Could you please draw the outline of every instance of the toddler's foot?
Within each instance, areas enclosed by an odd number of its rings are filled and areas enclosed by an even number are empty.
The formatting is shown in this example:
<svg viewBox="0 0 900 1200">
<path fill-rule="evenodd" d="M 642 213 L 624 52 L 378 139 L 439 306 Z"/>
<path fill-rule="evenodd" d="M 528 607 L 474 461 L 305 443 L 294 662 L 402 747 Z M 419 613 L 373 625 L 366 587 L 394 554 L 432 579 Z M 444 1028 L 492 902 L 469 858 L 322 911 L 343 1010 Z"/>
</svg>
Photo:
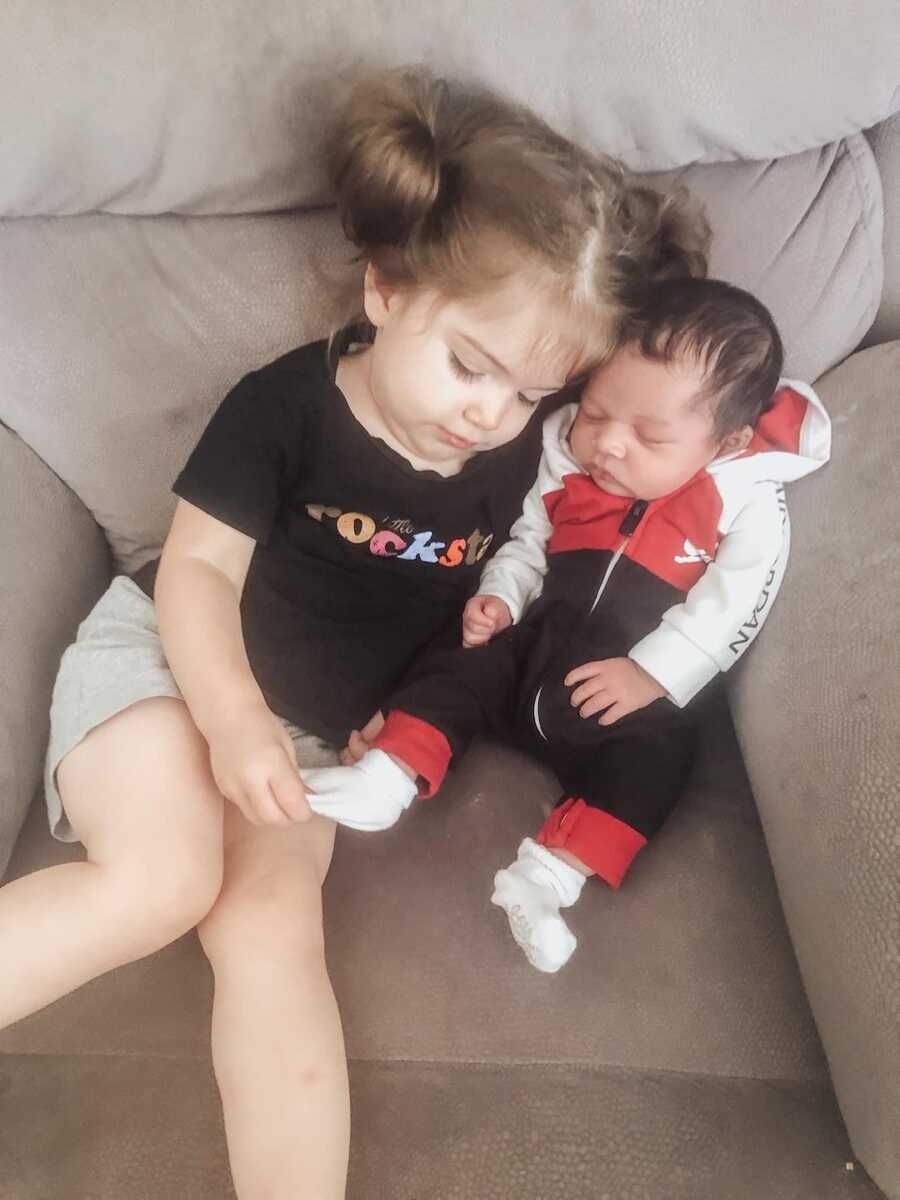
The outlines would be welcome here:
<svg viewBox="0 0 900 1200">
<path fill-rule="evenodd" d="M 366 831 L 384 830 L 394 825 L 418 793 L 416 784 L 390 756 L 377 748 L 367 752 L 359 762 L 352 766 L 301 769 L 300 774 L 307 792 L 307 798 L 313 811 L 351 828 Z"/>
<path fill-rule="evenodd" d="M 567 907 L 577 900 L 585 881 L 584 876 L 528 837 L 520 845 L 516 862 L 495 874 L 495 887 L 491 901 L 506 912 L 513 937 L 530 961 L 538 970 L 549 973 L 557 972 L 568 960 L 576 948 L 577 940 L 560 914 L 560 907 Z"/>
</svg>

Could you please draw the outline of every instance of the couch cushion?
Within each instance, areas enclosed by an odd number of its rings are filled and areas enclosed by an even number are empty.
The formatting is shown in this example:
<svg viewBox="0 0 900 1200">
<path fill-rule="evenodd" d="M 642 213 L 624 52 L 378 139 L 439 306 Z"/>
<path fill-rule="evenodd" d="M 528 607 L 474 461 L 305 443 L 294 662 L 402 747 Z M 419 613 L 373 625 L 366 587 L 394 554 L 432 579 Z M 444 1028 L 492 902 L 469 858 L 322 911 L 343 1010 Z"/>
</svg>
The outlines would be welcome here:
<svg viewBox="0 0 900 1200">
<path fill-rule="evenodd" d="M 387 834 L 367 835 L 341 830 L 325 893 L 328 955 L 351 1058 L 521 1064 L 539 1061 L 821 1082 L 828 1077 L 788 943 L 760 828 L 723 703 L 708 706 L 703 756 L 691 791 L 655 843 L 642 852 L 622 890 L 615 895 L 595 880 L 571 915 L 580 946 L 571 964 L 556 977 L 535 973 L 511 941 L 502 914 L 489 903 L 493 872 L 513 858 L 520 838 L 537 828 L 556 792 L 546 772 L 510 751 L 481 745 L 465 759 L 440 797 L 415 807 L 409 818 Z M 208 1043 L 209 971 L 193 937 L 153 958 L 125 967 L 0 1034 L 0 1052 L 201 1054 Z M 12 864 L 17 873 L 73 855 L 73 848 L 50 844 L 42 813 L 36 811 Z"/>
<path fill-rule="evenodd" d="M 354 1124 L 347 1200 L 630 1200 L 883 1200 L 859 1166 L 848 1172 L 849 1147 L 831 1091 L 824 1085 L 700 1078 L 675 1074 L 586 1070 L 539 1065 L 511 1068 L 482 1064 L 453 1065 L 416 1062 L 351 1062 L 350 1077 Z M 167 1058 L 71 1056 L 0 1056 L 0 1195 L 13 1200 L 225 1200 L 232 1198 L 218 1101 L 208 1059 Z"/>
<path fill-rule="evenodd" d="M 704 200 L 714 233 L 709 272 L 753 291 L 772 310 L 786 343 L 786 374 L 812 381 L 855 349 L 875 317 L 881 295 L 883 275 L 882 233 L 883 215 L 880 179 L 868 142 L 861 133 L 840 142 L 781 159 L 749 163 L 697 165 L 683 171 L 649 176 L 650 181 L 663 188 L 678 179 Z"/>
<path fill-rule="evenodd" d="M 0 565 L 0 667 L 3 683 L 0 693 L 0 878 L 3 872 L 39 780 L 47 734 L 51 691 L 60 656 L 72 637 L 78 621 L 108 581 L 109 555 L 102 534 L 81 502 L 18 437 L 0 425 L 0 542 L 3 556 Z"/>
<path fill-rule="evenodd" d="M 107 533 L 120 566 L 130 570 L 148 557 L 163 539 L 174 504 L 168 489 L 213 408 L 237 377 L 303 340 L 327 332 L 335 280 L 351 257 L 331 210 L 314 214 L 213 218 L 122 218 L 105 215 L 0 222 L 0 270 L 6 299 L 0 299 L 0 341 L 7 349 L 0 372 L 0 418 L 20 434 L 79 495 Z M 876 313 L 881 280 L 880 207 L 871 151 L 862 136 L 776 162 L 723 164 L 689 169 L 681 176 L 707 203 L 716 230 L 713 270 L 755 290 L 771 305 L 786 338 L 789 372 L 813 378 L 851 350 Z"/>
<path fill-rule="evenodd" d="M 0 305 L 0 343 L 8 348 L 0 372 L 0 416 L 77 492 L 109 536 L 118 564 L 128 570 L 141 563 L 163 539 L 175 504 L 169 488 L 216 404 L 239 376 L 329 328 L 329 291 L 316 268 L 350 258 L 331 210 L 327 214 L 187 220 L 180 218 L 128 219 L 105 216 L 0 223 L 0 276 L 5 280 Z"/>
<path fill-rule="evenodd" d="M 558 977 L 540 976 L 525 963 L 488 898 L 491 876 L 555 794 L 546 774 L 514 754 L 483 745 L 469 754 L 446 790 L 386 836 L 341 833 L 325 896 L 329 963 L 346 1028 L 354 1124 L 348 1200 L 491 1198 L 592 1200 L 665 1195 L 670 1200 L 880 1200 L 861 1168 L 845 1171 L 849 1150 L 787 940 L 762 837 L 723 706 L 708 711 L 704 749 L 693 787 L 654 845 L 643 852 L 620 893 L 591 884 L 572 915 L 581 943 L 575 959 Z M 112 973 L 0 1034 L 0 1154 L 10 1195 L 51 1200 L 89 1183 L 94 1200 L 224 1196 L 227 1191 L 221 1123 L 209 1061 L 210 973 L 193 935 L 161 953 Z M 77 856 L 78 848 L 51 842 L 37 807 L 14 859 L 16 873 Z"/>
<path fill-rule="evenodd" d="M 900 106 L 900 25 L 894 0 L 870 0 L 830 5 L 825 19 L 809 4 L 786 5 L 779 0 L 721 0 L 715 7 L 642 0 L 519 5 L 459 3 L 413 7 L 401 0 L 344 0 L 338 19 L 332 6 L 285 0 L 220 0 L 213 8 L 168 0 L 141 5 L 82 0 L 7 0 L 0 9 L 0 41 L 5 47 L 0 89 L 5 132 L 0 214 L 58 214 L 102 209 L 126 213 L 263 211 L 322 202 L 326 186 L 318 153 L 338 89 L 357 66 L 426 61 L 449 75 L 485 80 L 535 107 L 563 130 L 642 169 L 663 169 L 697 161 L 779 157 L 839 139 L 875 123 Z"/>
<path fill-rule="evenodd" d="M 831 1065 L 836 1090 L 857 1153 L 887 1194 L 900 1197 L 900 810 L 900 696 L 897 685 L 900 674 L 900 526 L 898 439 L 900 424 L 900 341 L 859 353 L 821 380 L 817 388 L 833 419 L 834 453 L 829 467 L 789 491 L 794 543 L 787 578 L 760 643 L 742 666 L 734 696 L 735 714 L 799 962 Z"/>
</svg>

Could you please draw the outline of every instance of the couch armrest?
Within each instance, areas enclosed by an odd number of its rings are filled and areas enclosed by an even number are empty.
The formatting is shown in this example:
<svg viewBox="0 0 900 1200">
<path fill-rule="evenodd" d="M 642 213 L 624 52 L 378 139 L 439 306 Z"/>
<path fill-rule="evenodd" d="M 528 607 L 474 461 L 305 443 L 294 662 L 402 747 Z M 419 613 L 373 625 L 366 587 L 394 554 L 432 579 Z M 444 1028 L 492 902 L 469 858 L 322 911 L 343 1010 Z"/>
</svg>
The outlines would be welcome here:
<svg viewBox="0 0 900 1200">
<path fill-rule="evenodd" d="M 900 111 L 892 117 L 867 131 L 867 136 L 874 152 L 882 183 L 884 207 L 884 280 L 882 298 L 875 322 L 863 342 L 864 346 L 876 345 L 900 338 Z"/>
<path fill-rule="evenodd" d="M 900 874 L 897 849 L 900 832 L 900 611 L 900 557 L 897 552 L 900 481 L 900 341 L 860 352 L 824 376 L 816 386 L 834 421 L 834 457 L 828 468 L 788 489 L 794 544 L 786 580 L 766 629 L 732 683 L 731 700 L 736 725 L 764 828 L 787 921 L 854 1149 L 879 1186 L 892 1198 L 900 1198 L 900 920 Z"/>
<path fill-rule="evenodd" d="M 0 639 L 0 793 L 0 878 L 4 872 L 22 821 L 39 782 L 47 736 L 50 697 L 59 659 L 80 621 L 109 580 L 109 554 L 103 535 L 82 503 L 18 437 L 0 425 Z"/>
</svg>

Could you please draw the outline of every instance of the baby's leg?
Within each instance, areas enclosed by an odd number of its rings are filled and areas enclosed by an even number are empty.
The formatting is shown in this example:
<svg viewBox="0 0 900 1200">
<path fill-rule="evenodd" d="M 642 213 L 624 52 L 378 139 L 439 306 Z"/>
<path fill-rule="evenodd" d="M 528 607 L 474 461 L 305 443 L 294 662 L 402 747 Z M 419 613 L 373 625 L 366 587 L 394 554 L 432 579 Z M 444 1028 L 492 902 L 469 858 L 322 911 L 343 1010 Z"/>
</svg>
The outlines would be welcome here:
<svg viewBox="0 0 900 1200">
<path fill-rule="evenodd" d="M 585 877 L 596 874 L 614 889 L 618 888 L 638 852 L 661 826 L 677 800 L 692 766 L 697 733 L 692 723 L 668 702 L 661 702 L 606 728 L 589 721 L 575 726 L 578 738 L 538 748 L 539 755 L 552 767 L 569 796 L 555 809 L 535 838 L 523 841 L 516 864 L 496 875 L 493 901 L 506 911 L 514 937 L 534 965 L 545 971 L 558 970 L 571 955 L 577 942 L 558 911 L 578 899 Z"/>
<path fill-rule="evenodd" d="M 437 648 L 422 657 L 386 708 L 388 715 L 370 750 L 353 766 L 301 770 L 312 810 L 337 822 L 361 830 L 384 830 L 395 823 L 418 793 L 418 783 L 423 783 L 422 795 L 430 796 L 439 789 L 453 756 L 461 754 L 475 734 L 494 731 L 508 720 L 517 676 L 518 649 L 514 629 L 481 647 L 466 650 L 458 646 Z"/>
<path fill-rule="evenodd" d="M 349 1147 L 349 1090 L 340 1017 L 325 963 L 320 890 L 330 862 L 335 825 L 319 818 L 288 829 L 250 826 L 234 806 L 227 806 L 225 822 L 225 880 L 220 897 L 198 929 L 216 978 L 212 1038 L 214 1065 L 222 1099 L 233 1179 L 240 1200 L 343 1200 Z"/>
<path fill-rule="evenodd" d="M 67 816 L 87 851 L 87 861 L 48 868 L 0 887 L 0 1028 L 22 1018 L 104 972 L 157 950 L 192 928 L 214 903 L 222 878 L 222 799 L 209 772 L 207 746 L 180 700 L 155 697 L 132 706 L 94 729 L 59 765 L 57 777 Z"/>
</svg>

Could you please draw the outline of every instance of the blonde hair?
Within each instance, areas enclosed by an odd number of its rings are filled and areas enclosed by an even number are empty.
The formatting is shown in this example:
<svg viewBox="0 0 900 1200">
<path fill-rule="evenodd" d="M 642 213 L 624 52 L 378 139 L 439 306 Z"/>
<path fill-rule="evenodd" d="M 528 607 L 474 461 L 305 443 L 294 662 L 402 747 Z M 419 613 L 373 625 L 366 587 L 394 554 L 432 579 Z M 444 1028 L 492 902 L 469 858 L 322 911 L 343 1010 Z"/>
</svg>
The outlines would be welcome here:
<svg viewBox="0 0 900 1200">
<path fill-rule="evenodd" d="M 399 288 L 429 287 L 450 298 L 475 297 L 519 278 L 547 296 L 548 321 L 581 346 L 581 369 L 585 370 L 611 353 L 623 318 L 651 281 L 677 275 L 705 275 L 709 228 L 699 207 L 683 187 L 664 195 L 637 183 L 616 160 L 584 151 L 561 136 L 529 110 L 483 89 L 457 87 L 420 69 L 378 73 L 356 85 L 342 111 L 331 142 L 329 165 L 344 232 L 387 285 Z"/>
</svg>

